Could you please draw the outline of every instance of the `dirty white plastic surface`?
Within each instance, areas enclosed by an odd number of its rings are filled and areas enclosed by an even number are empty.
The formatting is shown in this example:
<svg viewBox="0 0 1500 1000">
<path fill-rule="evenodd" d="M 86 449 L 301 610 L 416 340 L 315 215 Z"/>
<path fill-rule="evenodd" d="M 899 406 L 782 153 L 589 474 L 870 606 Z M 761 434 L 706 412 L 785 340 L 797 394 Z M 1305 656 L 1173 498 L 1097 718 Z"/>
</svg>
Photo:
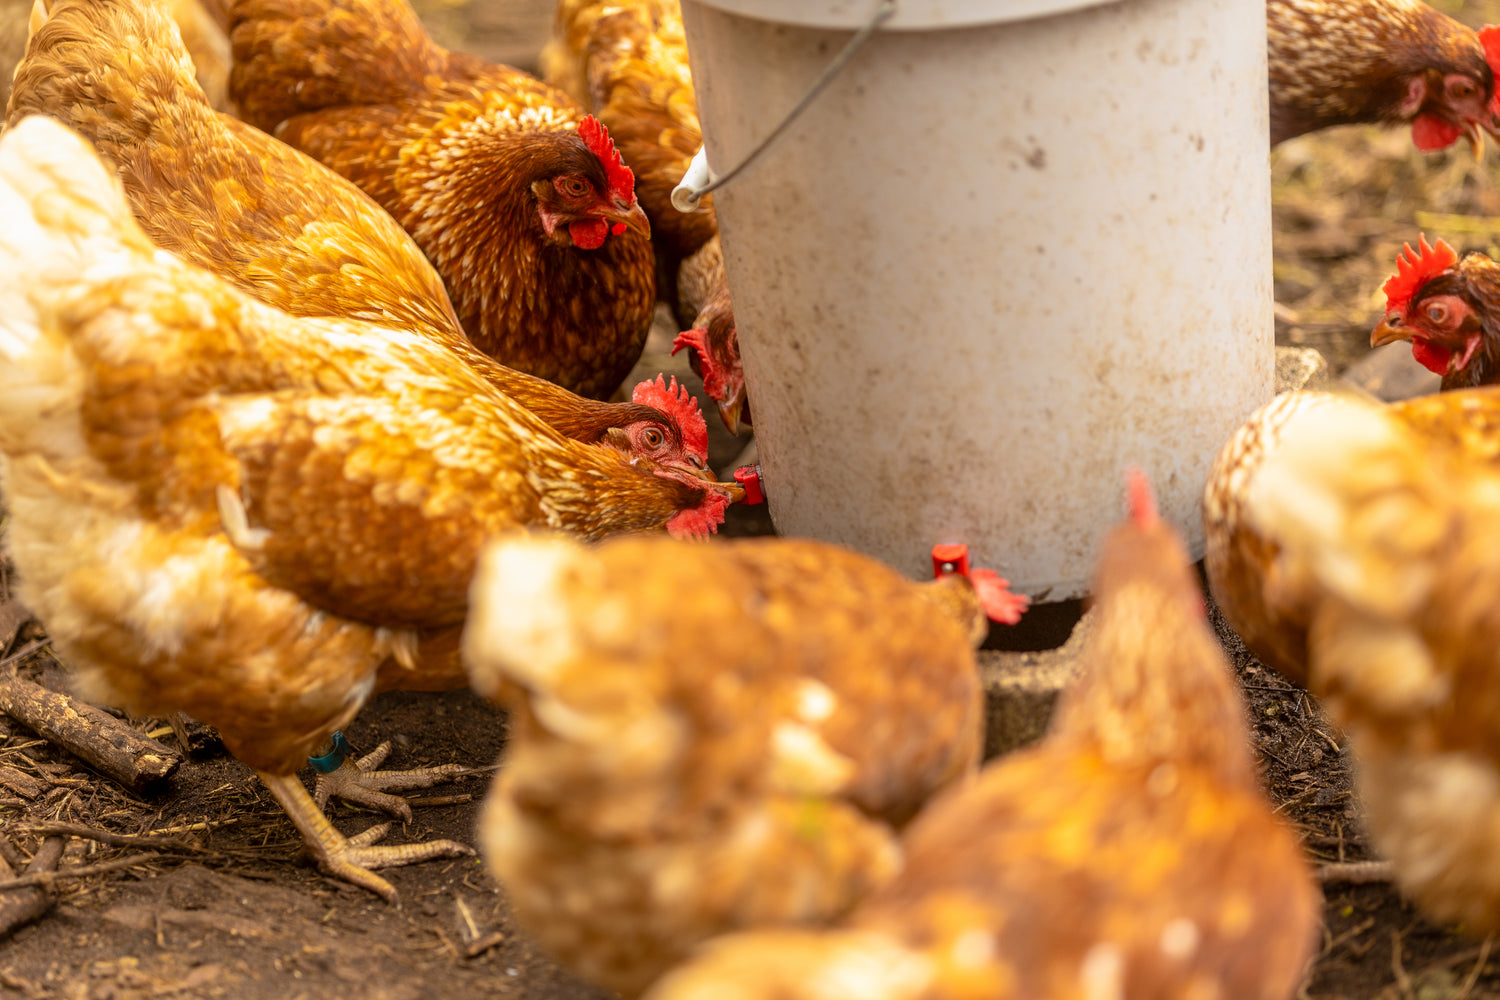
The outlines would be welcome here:
<svg viewBox="0 0 1500 1000">
<path fill-rule="evenodd" d="M 899 0 L 897 11 L 884 27 L 894 30 L 920 30 L 1006 22 L 1065 12 L 1118 0 Z M 811 27 L 855 29 L 869 21 L 879 0 L 698 0 L 718 10 L 778 23 Z"/>
<path fill-rule="evenodd" d="M 1245 0 L 1124 0 L 1053 16 L 953 30 L 879 32 L 763 159 L 714 195 L 771 512 L 782 533 L 825 538 L 871 553 L 915 577 L 929 576 L 928 550 L 934 542 L 967 542 L 975 565 L 999 568 L 1018 589 L 1050 601 L 1085 593 L 1099 536 L 1122 515 L 1122 468 L 1138 464 L 1152 476 L 1163 512 L 1201 554 L 1200 490 L 1213 453 L 1247 414 L 1271 395 L 1274 367 L 1264 7 Z M 850 35 L 748 18 L 685 0 L 683 10 L 709 161 L 723 173 L 775 125 Z"/>
</svg>

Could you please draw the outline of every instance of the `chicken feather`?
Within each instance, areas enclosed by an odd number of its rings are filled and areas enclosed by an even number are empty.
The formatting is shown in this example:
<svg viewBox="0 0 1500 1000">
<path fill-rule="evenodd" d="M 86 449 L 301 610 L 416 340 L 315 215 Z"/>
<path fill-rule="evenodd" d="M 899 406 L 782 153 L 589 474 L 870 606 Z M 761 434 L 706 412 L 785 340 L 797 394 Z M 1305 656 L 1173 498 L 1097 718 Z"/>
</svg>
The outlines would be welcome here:
<svg viewBox="0 0 1500 1000">
<path fill-rule="evenodd" d="M 1290 998 L 1297 988 L 1318 927 L 1318 895 L 1295 837 L 1274 817 L 1258 786 L 1243 704 L 1203 613 L 1202 599 L 1181 542 L 1158 517 L 1137 515 L 1107 536 L 1096 575 L 1094 626 L 1075 685 L 1065 692 L 1042 743 L 990 763 L 974 782 L 948 790 L 924 809 L 903 835 L 904 868 L 828 930 L 771 930 L 734 935 L 711 942 L 651 990 L 649 1000 L 830 1000 L 852 996 L 890 1000 L 1005 1000 L 1009 998 Z"/>
<path fill-rule="evenodd" d="M 562 387 L 500 365 L 475 349 L 465 336 L 439 276 L 408 234 L 361 190 L 323 165 L 235 118 L 215 113 L 193 79 L 191 63 L 166 8 L 156 0 L 53 0 L 17 69 L 7 116 L 11 124 L 33 112 L 53 115 L 83 134 L 121 175 L 139 222 L 153 242 L 229 280 L 248 293 L 294 315 L 352 318 L 421 331 L 454 351 L 489 380 L 567 436 L 599 444 L 611 428 L 624 429 L 636 451 L 653 460 L 703 465 L 707 449 L 685 446 L 682 422 L 698 416 L 634 403 L 604 403 L 578 397 Z"/>
<path fill-rule="evenodd" d="M 377 669 L 387 660 L 411 662 L 416 628 L 453 627 L 464 615 L 465 589 L 484 538 L 532 522 L 597 538 L 613 532 L 658 529 L 699 503 L 722 511 L 732 493 L 692 475 L 561 437 L 425 334 L 350 321 L 288 316 L 151 244 L 133 219 L 122 189 L 80 138 L 48 118 L 25 118 L 0 138 L 0 256 L 13 279 L 3 293 L 0 348 L 0 438 L 10 516 L 8 535 L 24 598 L 45 623 L 59 649 L 111 700 L 139 711 L 182 710 L 218 728 L 230 750 L 261 773 L 329 870 L 389 896 L 393 889 L 362 865 L 398 863 L 407 849 L 344 844 L 291 774 L 332 730 L 348 721 L 377 682 Z M 225 490 L 244 508 L 231 522 L 239 547 L 222 525 Z M 439 841 L 444 853 L 467 849 Z"/>
<path fill-rule="evenodd" d="M 1500 626 L 1493 598 L 1500 580 L 1500 467 L 1457 446 L 1468 432 L 1435 436 L 1408 420 L 1401 408 L 1346 398 L 1302 410 L 1287 423 L 1279 446 L 1245 488 L 1243 508 L 1250 527 L 1275 547 L 1265 576 L 1278 606 L 1304 623 L 1306 682 L 1348 736 L 1367 827 L 1377 851 L 1391 862 L 1398 884 L 1428 915 L 1479 935 L 1500 930 L 1500 859 L 1494 834 L 1500 829 L 1500 684 L 1496 684 Z M 1453 391 L 1421 403 L 1429 415 L 1442 408 L 1450 425 L 1464 419 L 1463 401 L 1494 417 L 1500 389 Z"/>
<path fill-rule="evenodd" d="M 446 282 L 464 329 L 477 348 L 504 364 L 546 378 L 588 396 L 608 397 L 639 357 L 654 314 L 655 278 L 648 224 L 631 191 L 612 180 L 599 153 L 578 130 L 585 115 L 565 94 L 517 70 L 446 50 L 434 44 L 404 0 L 239 0 L 231 5 L 231 93 L 246 119 L 354 181 L 390 212 L 424 250 Z"/>
<path fill-rule="evenodd" d="M 689 547 L 665 539 L 622 539 L 587 548 L 562 538 L 509 537 L 489 547 L 474 586 L 464 652 L 476 690 L 508 705 L 513 727 L 505 765 L 480 822 L 488 863 L 506 885 L 520 920 L 546 949 L 585 978 L 628 995 L 636 994 L 698 942 L 732 928 L 827 921 L 892 872 L 897 859 L 892 835 L 934 791 L 964 781 L 979 760 L 983 703 L 972 648 L 985 636 L 988 605 L 968 580 L 954 575 L 920 585 L 852 551 L 807 540 L 762 540 Z"/>
</svg>

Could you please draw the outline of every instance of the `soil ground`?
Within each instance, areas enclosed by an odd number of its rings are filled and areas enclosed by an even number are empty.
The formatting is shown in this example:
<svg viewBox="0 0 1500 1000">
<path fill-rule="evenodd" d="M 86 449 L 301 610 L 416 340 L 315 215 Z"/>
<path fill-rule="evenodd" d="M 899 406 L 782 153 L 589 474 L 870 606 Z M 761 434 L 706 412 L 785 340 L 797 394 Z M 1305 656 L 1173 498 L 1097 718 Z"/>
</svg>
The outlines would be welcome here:
<svg viewBox="0 0 1500 1000">
<path fill-rule="evenodd" d="M 55 909 L 0 943 L 0 995 L 45 1000 L 135 1000 L 187 997 L 294 1000 L 324 996 L 400 1000 L 488 997 L 569 1000 L 603 996 L 558 970 L 512 926 L 502 892 L 476 859 L 433 862 L 386 872 L 402 896 L 398 909 L 298 862 L 298 837 L 278 807 L 245 767 L 222 755 L 186 761 L 163 793 L 145 799 L 126 792 L 0 715 L 0 845 L 22 861 L 38 848 L 43 824 L 64 822 L 117 833 L 178 837 L 177 849 L 111 847 L 80 836 L 69 839 L 64 870 L 139 857 L 129 867 L 58 880 Z M 1500 194 L 1495 153 L 1477 166 L 1462 151 L 1422 156 L 1404 133 L 1348 129 L 1286 143 L 1272 154 L 1278 342 L 1318 347 L 1337 372 L 1362 356 L 1384 301 L 1378 291 L 1401 243 L 1422 230 L 1465 248 L 1500 254 Z M 1323 945 L 1302 992 L 1318 999 L 1500 997 L 1500 966 L 1485 944 L 1423 920 L 1386 885 L 1328 887 Z M 1225 642 L 1243 682 L 1270 797 L 1303 834 L 1314 857 L 1333 860 L 1367 857 L 1341 735 L 1324 721 L 1307 695 L 1261 666 L 1226 631 Z M 358 750 L 389 738 L 397 744 L 388 767 L 457 762 L 481 766 L 494 763 L 504 743 L 505 716 L 465 691 L 438 695 L 392 694 L 375 699 L 346 731 Z M 418 7 L 444 43 L 521 65 L 531 62 L 551 19 L 545 0 L 429 0 Z M 388 843 L 448 837 L 470 844 L 487 774 L 421 793 L 412 824 L 392 830 Z M 16 669 L 59 688 L 67 683 L 34 623 L 0 649 L 0 669 Z M 2 0 L 0 63 L 8 67 L 18 54 L 16 22 L 30 2 Z M 1500 19 L 1500 0 L 1440 5 L 1473 26 Z M 340 829 L 353 834 L 381 818 L 340 804 L 332 812 Z M 763 511 L 734 511 L 736 534 L 769 530 Z M 716 437 L 714 451 L 722 466 L 741 443 Z M 131 720 L 143 732 L 163 732 L 163 719 Z M 646 365 L 664 364 L 659 336 Z M 0 607 L 9 597 L 8 577 L 0 575 Z"/>
</svg>

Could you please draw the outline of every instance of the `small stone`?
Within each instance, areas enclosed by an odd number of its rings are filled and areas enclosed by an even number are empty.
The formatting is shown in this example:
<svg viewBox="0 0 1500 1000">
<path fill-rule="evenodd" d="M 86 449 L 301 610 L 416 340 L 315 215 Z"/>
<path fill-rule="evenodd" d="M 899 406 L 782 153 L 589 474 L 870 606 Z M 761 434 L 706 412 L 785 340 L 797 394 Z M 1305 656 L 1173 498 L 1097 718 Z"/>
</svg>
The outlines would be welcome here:
<svg viewBox="0 0 1500 1000">
<path fill-rule="evenodd" d="M 1297 390 L 1311 390 L 1328 388 L 1332 380 L 1331 370 L 1321 353 L 1315 349 L 1303 347 L 1277 346 L 1275 350 L 1275 393 Z"/>
</svg>

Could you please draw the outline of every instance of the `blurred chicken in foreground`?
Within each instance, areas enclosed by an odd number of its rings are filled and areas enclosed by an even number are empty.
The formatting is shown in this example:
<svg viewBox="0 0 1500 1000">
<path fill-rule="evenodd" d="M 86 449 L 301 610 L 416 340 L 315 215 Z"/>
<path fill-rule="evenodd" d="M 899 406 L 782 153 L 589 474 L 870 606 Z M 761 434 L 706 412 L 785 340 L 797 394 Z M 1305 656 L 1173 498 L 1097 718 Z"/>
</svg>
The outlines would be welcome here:
<svg viewBox="0 0 1500 1000">
<path fill-rule="evenodd" d="M 649 993 L 650 1000 L 979 1000 L 1091 998 L 1154 1000 L 1220 997 L 1284 1000 L 1294 995 L 1312 951 L 1321 910 L 1298 840 L 1274 815 L 1260 791 L 1243 703 L 1204 615 L 1201 596 L 1182 544 L 1157 516 L 1144 479 L 1132 485 L 1131 519 L 1107 536 L 1093 588 L 1098 624 L 1083 658 L 1083 673 L 1060 702 L 1043 742 L 991 763 L 974 783 L 949 791 L 923 811 L 904 836 L 905 867 L 830 930 L 787 930 L 740 934 L 710 943 Z"/>
<path fill-rule="evenodd" d="M 441 48 L 432 41 L 405 0 L 231 0 L 232 94 L 246 120 L 321 161 L 360 186 L 410 233 L 442 276 L 464 330 L 477 348 L 500 362 L 595 398 L 609 398 L 639 358 L 654 315 L 655 267 L 648 221 L 635 194 L 633 173 L 621 160 L 609 131 L 561 92 L 517 70 Z"/>
<path fill-rule="evenodd" d="M 49 114 L 79 130 L 120 173 L 138 221 L 154 243 L 223 277 L 262 301 L 295 315 L 361 319 L 419 331 L 452 349 L 493 384 L 566 436 L 594 445 L 622 435 L 633 451 L 654 462 L 705 467 L 706 429 L 695 404 L 671 387 L 642 382 L 628 403 L 606 403 L 580 397 L 557 385 L 501 366 L 476 350 L 463 333 L 439 276 L 403 229 L 354 185 L 326 167 L 234 118 L 214 113 L 195 81 L 181 40 L 161 0 L 51 0 L 50 11 L 38 0 L 29 52 L 18 66 L 7 118 L 12 124 L 27 114 Z"/>
<path fill-rule="evenodd" d="M 1327 392 L 1286 392 L 1251 415 L 1224 445 L 1209 472 L 1204 492 L 1205 568 L 1216 604 L 1253 654 L 1291 681 L 1307 687 L 1309 607 L 1284 600 L 1274 579 L 1273 566 L 1280 550 L 1280 539 L 1261 530 L 1247 512 L 1249 492 L 1266 466 L 1287 443 L 1290 426 L 1305 413 L 1350 405 L 1342 396 Z M 1388 404 L 1384 413 L 1417 434 L 1436 453 L 1456 450 L 1467 463 L 1500 469 L 1500 388 L 1439 393 Z"/>
<path fill-rule="evenodd" d="M 464 652 L 476 690 L 511 710 L 511 743 L 479 824 L 484 853 L 529 934 L 563 964 L 594 983 L 633 997 L 706 938 L 744 927 L 823 923 L 894 873 L 899 861 L 892 829 L 907 821 L 928 797 L 972 774 L 981 748 L 983 701 L 973 648 L 987 633 L 986 616 L 1013 623 L 1027 603 L 985 570 L 920 584 L 849 550 L 806 540 L 756 540 L 701 546 L 638 537 L 587 548 L 563 537 L 508 537 L 487 549 L 474 583 Z"/>
<path fill-rule="evenodd" d="M 678 0 L 559 0 L 553 37 L 541 53 L 544 78 L 567 92 L 608 127 L 626 163 L 636 173 L 636 191 L 651 224 L 658 265 L 658 296 L 669 303 L 686 331 L 675 341 L 674 350 L 690 348 L 694 369 L 702 376 L 706 393 L 716 401 L 723 422 L 734 434 L 750 423 L 737 338 L 711 194 L 690 213 L 679 212 L 671 203 L 671 191 L 681 180 L 702 141 Z"/>
<path fill-rule="evenodd" d="M 1449 147 L 1461 137 L 1469 141 L 1477 159 L 1483 151 L 1483 132 L 1500 132 L 1500 105 L 1496 101 L 1496 67 L 1500 65 L 1500 28 L 1489 26 L 1476 32 L 1419 0 L 1266 0 L 1270 94 L 1271 144 L 1330 126 L 1365 123 L 1392 126 L 1410 124 L 1415 145 L 1424 152 Z"/>
<path fill-rule="evenodd" d="M 0 304 L 0 438 L 11 550 L 25 600 L 98 696 L 143 713 L 181 710 L 218 728 L 229 750 L 258 771 L 329 872 L 393 898 L 393 887 L 367 869 L 465 849 L 447 842 L 421 847 L 372 848 L 381 828 L 347 841 L 333 829 L 293 773 L 305 757 L 357 712 L 387 658 L 415 672 L 418 631 L 460 626 L 479 549 L 486 538 L 526 524 L 574 531 L 587 537 L 663 528 L 689 534 L 711 531 L 734 492 L 692 474 L 561 437 L 428 336 L 359 322 L 291 317 L 151 245 L 133 220 L 122 190 L 83 140 L 49 118 L 24 118 L 0 139 L 0 258 L 9 277 Z"/>
<path fill-rule="evenodd" d="M 1421 233 L 1416 251 L 1407 243 L 1397 260 L 1398 271 L 1382 287 L 1387 298 L 1386 313 L 1371 335 L 1372 348 L 1403 340 L 1411 342 L 1413 357 L 1429 370 L 1442 376 L 1442 390 L 1500 384 L 1500 266 L 1483 253 L 1470 252 L 1460 260 L 1454 250 L 1441 238 L 1430 246 Z"/>
<path fill-rule="evenodd" d="M 1490 424 L 1487 461 L 1415 424 L 1397 409 L 1334 396 L 1287 411 L 1278 447 L 1245 486 L 1244 517 L 1273 553 L 1266 568 L 1266 604 L 1304 622 L 1307 683 L 1348 736 L 1367 827 L 1379 854 L 1391 862 L 1399 886 L 1431 916 L 1479 935 L 1500 931 L 1500 747 L 1495 738 L 1500 709 L 1500 620 L 1495 597 L 1500 591 L 1500 469 L 1495 462 L 1495 414 L 1500 412 L 1500 390 L 1485 389 L 1429 397 L 1453 410 L 1467 397 L 1483 400 Z"/>
</svg>

